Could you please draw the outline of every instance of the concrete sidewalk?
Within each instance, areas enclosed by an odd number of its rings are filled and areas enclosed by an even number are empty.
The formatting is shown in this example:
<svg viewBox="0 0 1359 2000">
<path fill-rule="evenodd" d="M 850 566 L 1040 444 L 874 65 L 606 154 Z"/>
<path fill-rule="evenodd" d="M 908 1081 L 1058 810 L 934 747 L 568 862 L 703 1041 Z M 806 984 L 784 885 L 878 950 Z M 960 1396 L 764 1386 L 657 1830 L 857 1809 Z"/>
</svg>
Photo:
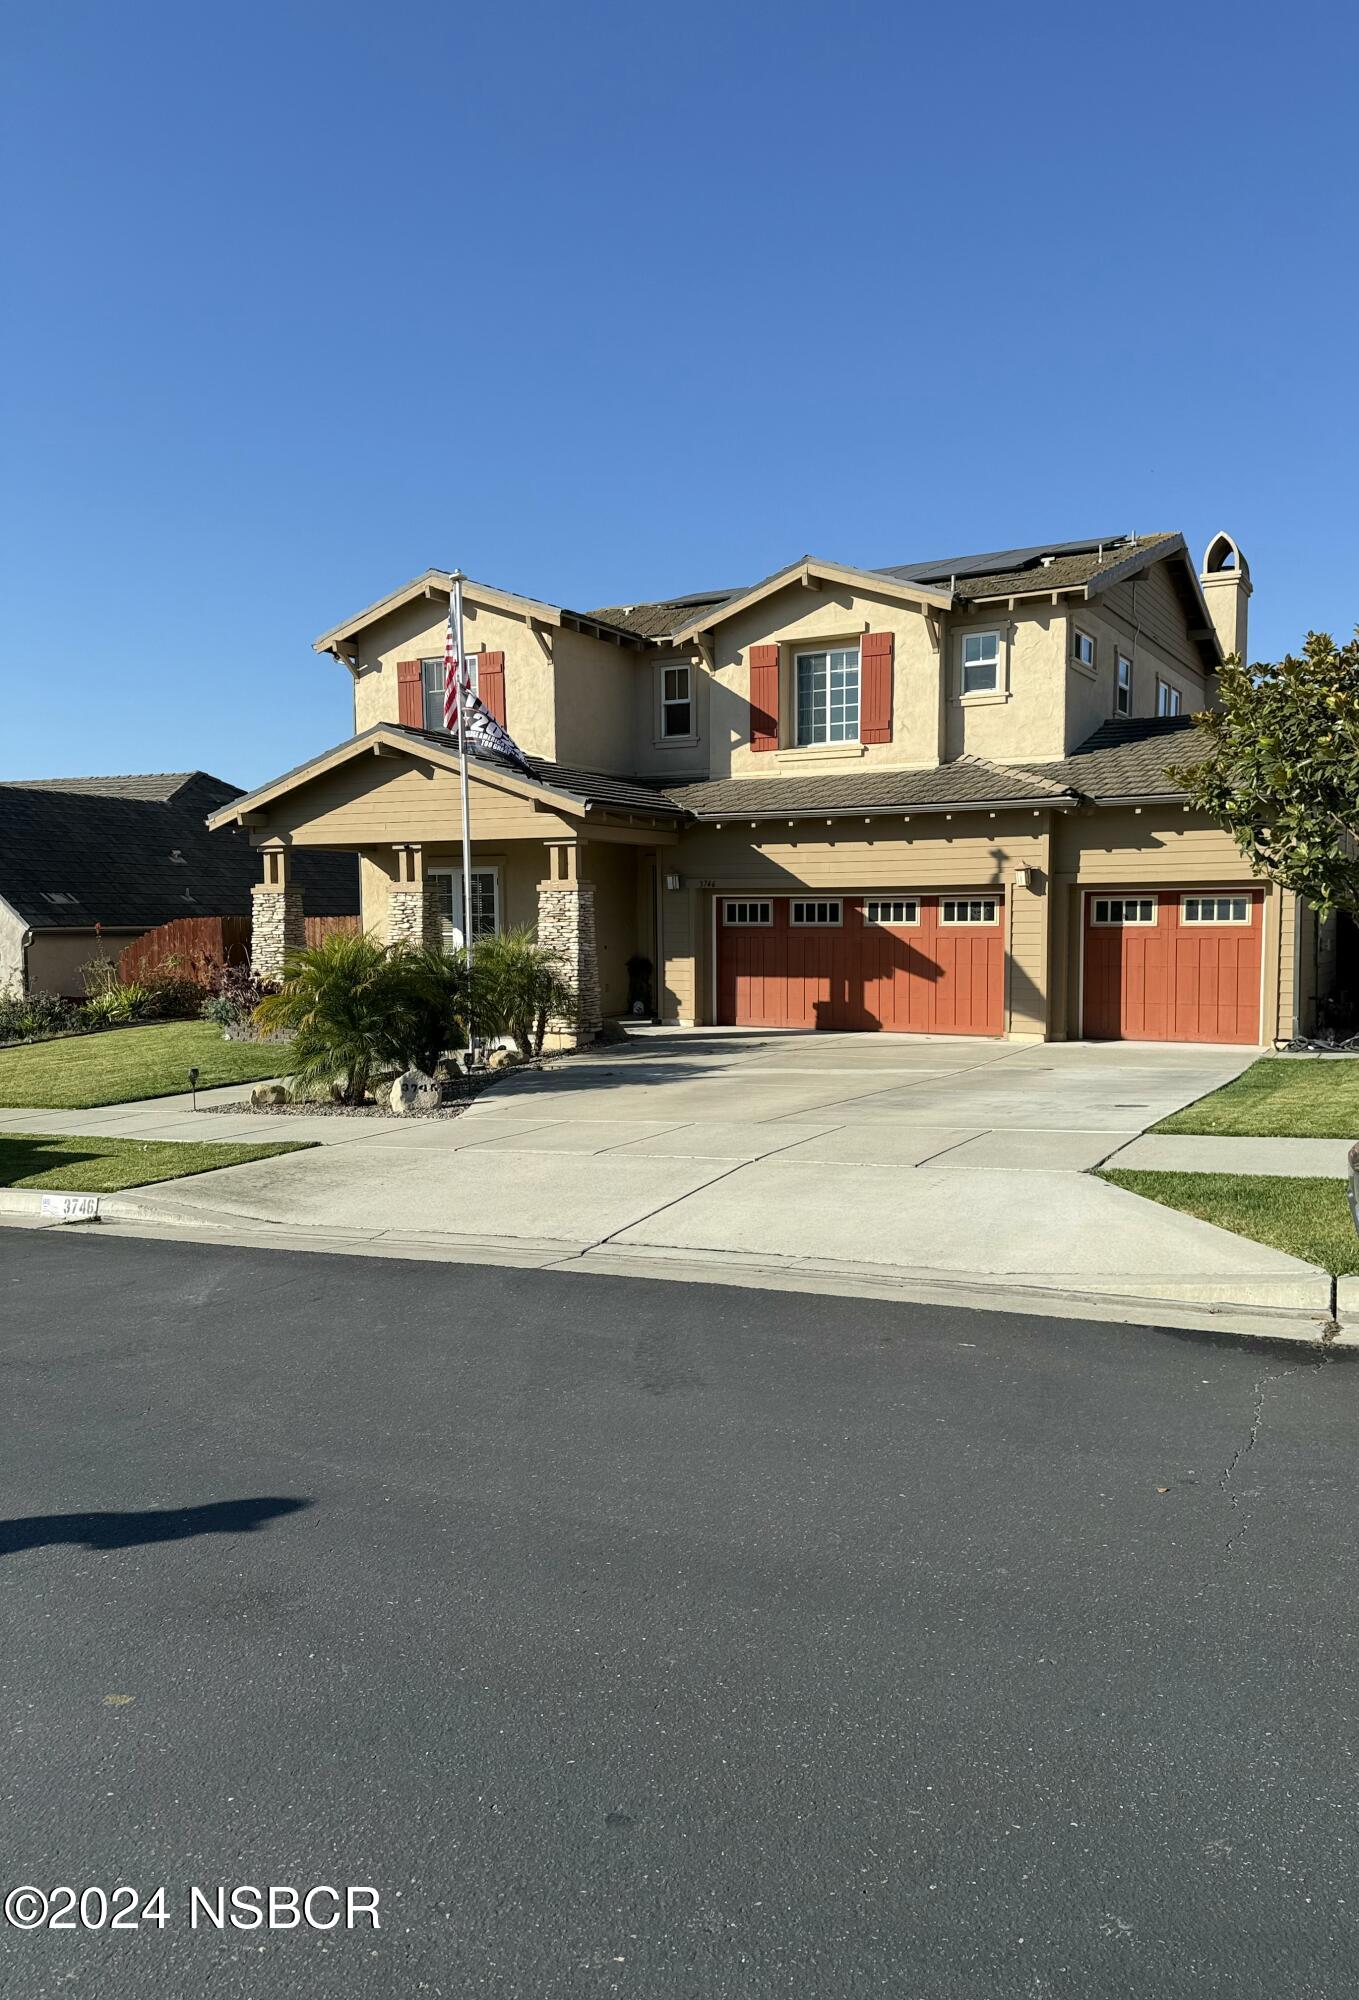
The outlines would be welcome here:
<svg viewBox="0 0 1359 2000">
<path fill-rule="evenodd" d="M 1103 1162 L 1108 1167 L 1174 1172 L 1260 1176 L 1346 1178 L 1348 1167 L 1349 1140 L 1276 1137 L 1228 1137 L 1146 1133 Z"/>
<path fill-rule="evenodd" d="M 1101 1301 L 1112 1315 L 1206 1311 L 1282 1316 L 1300 1337 L 1314 1338 L 1331 1311 L 1332 1281 L 1317 1268 L 1109 1186 L 1087 1170 L 1128 1152 L 1142 1128 L 1238 1074 L 1251 1052 L 1077 1045 L 1022 1047 L 974 1040 L 677 1032 L 508 1077 L 452 1121 L 194 1116 L 181 1101 L 121 1108 L 95 1129 L 133 1137 L 317 1136 L 321 1149 L 106 1200 L 128 1227 L 179 1229 L 293 1246 L 648 1274 L 875 1295 L 969 1297 L 991 1303 Z M 92 1114 L 27 1114 L 25 1128 L 76 1131 Z"/>
</svg>

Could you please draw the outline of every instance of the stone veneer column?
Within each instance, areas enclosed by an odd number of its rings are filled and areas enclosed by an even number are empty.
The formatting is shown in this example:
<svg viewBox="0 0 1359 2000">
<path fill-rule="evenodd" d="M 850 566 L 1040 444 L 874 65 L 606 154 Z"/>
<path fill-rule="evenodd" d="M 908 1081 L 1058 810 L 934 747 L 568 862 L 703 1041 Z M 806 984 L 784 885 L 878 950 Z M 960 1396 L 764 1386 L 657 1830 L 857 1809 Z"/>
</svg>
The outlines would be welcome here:
<svg viewBox="0 0 1359 2000">
<path fill-rule="evenodd" d="M 600 1001 L 593 883 L 577 879 L 575 847 L 556 843 L 550 846 L 552 876 L 538 885 L 538 942 L 552 952 L 577 996 L 575 1015 L 572 1020 L 554 1020 L 548 1025 L 555 1034 L 574 1034 L 580 1044 L 594 1040 L 602 1025 Z"/>
<path fill-rule="evenodd" d="M 441 939 L 441 926 L 433 903 L 432 886 L 424 876 L 422 851 L 417 845 L 396 849 L 396 872 L 388 893 L 387 932 L 386 940 L 389 946 L 404 944 L 419 946 L 437 945 Z"/>
<path fill-rule="evenodd" d="M 256 977 L 273 980 L 281 977 L 286 957 L 305 946 L 305 927 L 302 891 L 292 883 L 286 850 L 265 849 L 264 854 L 265 878 L 252 890 L 251 967 Z"/>
</svg>

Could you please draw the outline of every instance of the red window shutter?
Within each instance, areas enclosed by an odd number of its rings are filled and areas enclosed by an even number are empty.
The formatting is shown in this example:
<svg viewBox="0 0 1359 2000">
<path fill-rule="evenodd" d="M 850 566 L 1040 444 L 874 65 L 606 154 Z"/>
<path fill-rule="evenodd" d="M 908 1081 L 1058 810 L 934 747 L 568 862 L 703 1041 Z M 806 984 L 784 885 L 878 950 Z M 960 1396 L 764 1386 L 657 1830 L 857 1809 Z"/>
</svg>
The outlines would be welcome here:
<svg viewBox="0 0 1359 2000">
<path fill-rule="evenodd" d="M 421 729 L 424 725 L 422 662 L 418 659 L 397 661 L 398 722 L 403 726 Z"/>
<path fill-rule="evenodd" d="M 477 657 L 477 686 L 478 698 L 489 713 L 502 727 L 506 727 L 505 672 L 503 651 L 483 651 Z"/>
<path fill-rule="evenodd" d="M 865 633 L 861 641 L 860 738 L 863 743 L 888 743 L 892 737 L 893 633 Z"/>
<path fill-rule="evenodd" d="M 752 646 L 749 650 L 749 721 L 751 750 L 759 752 L 777 750 L 779 741 L 779 647 L 775 644 Z"/>
</svg>

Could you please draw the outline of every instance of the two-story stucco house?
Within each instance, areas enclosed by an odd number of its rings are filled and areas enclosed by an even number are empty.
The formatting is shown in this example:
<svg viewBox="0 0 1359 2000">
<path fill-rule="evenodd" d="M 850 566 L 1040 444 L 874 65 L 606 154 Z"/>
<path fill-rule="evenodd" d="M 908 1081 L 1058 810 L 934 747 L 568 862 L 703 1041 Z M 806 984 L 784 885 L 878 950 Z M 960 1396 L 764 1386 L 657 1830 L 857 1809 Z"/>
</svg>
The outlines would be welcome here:
<svg viewBox="0 0 1359 2000">
<path fill-rule="evenodd" d="M 1309 914 L 1292 896 L 1254 880 L 1229 836 L 1186 806 L 1166 768 L 1194 755 L 1193 712 L 1214 704 L 1216 672 L 1226 654 L 1245 651 L 1250 572 L 1230 536 L 1217 535 L 1197 573 L 1180 534 L 1126 536 L 869 570 L 805 558 L 752 586 L 583 612 L 465 580 L 465 629 L 482 699 L 528 755 L 528 771 L 479 756 L 472 772 L 473 929 L 530 923 L 560 946 L 581 992 L 583 1032 L 626 1007 L 628 958 L 641 954 L 658 968 L 656 1009 L 668 1021 L 1042 1037 L 1258 1043 L 1291 1033 L 1308 1004 Z M 293 857 L 318 846 L 359 855 L 364 924 L 384 938 L 462 936 L 457 756 L 442 728 L 442 657 L 451 575 L 431 570 L 315 641 L 353 678 L 354 736 L 217 813 L 214 825 L 244 824 L 265 860 L 255 898 L 257 964 L 271 970 L 302 933 Z"/>
</svg>

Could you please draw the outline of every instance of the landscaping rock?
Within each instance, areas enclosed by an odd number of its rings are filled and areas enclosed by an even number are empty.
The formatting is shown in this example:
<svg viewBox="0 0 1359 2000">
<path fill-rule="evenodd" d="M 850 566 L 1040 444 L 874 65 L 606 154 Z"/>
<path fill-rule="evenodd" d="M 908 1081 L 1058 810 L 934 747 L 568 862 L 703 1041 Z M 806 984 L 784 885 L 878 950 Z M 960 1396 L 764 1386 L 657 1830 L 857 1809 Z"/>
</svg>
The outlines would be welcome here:
<svg viewBox="0 0 1359 2000">
<path fill-rule="evenodd" d="M 391 1086 L 390 1108 L 395 1115 L 406 1116 L 438 1110 L 441 1100 L 441 1087 L 435 1079 L 413 1068 L 398 1076 Z"/>
<path fill-rule="evenodd" d="M 492 1070 L 501 1070 L 519 1064 L 523 1059 L 516 1050 L 501 1047 L 497 1047 L 490 1052 L 486 1059 L 486 1067 Z"/>
<path fill-rule="evenodd" d="M 256 1109 L 274 1108 L 287 1102 L 287 1090 L 283 1084 L 266 1082 L 255 1085 L 250 1092 L 250 1105 Z"/>
</svg>

